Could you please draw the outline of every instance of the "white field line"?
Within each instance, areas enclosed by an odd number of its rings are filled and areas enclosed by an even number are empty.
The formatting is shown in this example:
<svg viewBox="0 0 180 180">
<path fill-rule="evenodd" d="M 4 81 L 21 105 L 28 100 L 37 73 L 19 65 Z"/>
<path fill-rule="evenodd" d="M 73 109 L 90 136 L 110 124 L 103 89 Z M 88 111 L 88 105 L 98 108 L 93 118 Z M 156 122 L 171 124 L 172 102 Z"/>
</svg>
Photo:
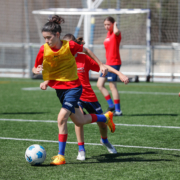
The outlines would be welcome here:
<svg viewBox="0 0 180 180">
<path fill-rule="evenodd" d="M 172 93 L 158 92 L 146 92 L 132 91 L 118 91 L 119 93 L 124 94 L 142 94 L 157 95 L 167 95 L 178 96 L 178 93 Z M 101 91 L 97 90 L 94 90 L 94 92 L 98 93 Z"/>
<path fill-rule="evenodd" d="M 132 148 L 147 149 L 163 150 L 164 151 L 180 151 L 180 149 L 175 149 L 165 148 L 149 147 L 141 146 L 137 146 L 121 145 L 112 145 L 116 147 Z M 58 141 L 46 140 L 30 139 L 18 138 L 4 137 L 0 137 L 0 139 L 5 140 L 9 140 L 22 141 L 26 141 L 41 142 L 56 143 L 58 143 Z M 85 145 L 91 145 L 98 146 L 102 146 L 102 144 L 94 143 L 85 143 Z M 77 144 L 77 142 L 66 142 L 69 144 Z"/>
<path fill-rule="evenodd" d="M 178 93 L 173 93 L 159 92 L 146 92 L 132 91 L 118 91 L 119 93 L 124 94 L 142 94 L 157 95 L 167 95 L 178 96 Z M 40 87 L 29 87 L 27 88 L 22 88 L 22 90 L 29 91 L 37 91 L 41 90 Z M 48 87 L 47 90 L 50 91 L 54 91 L 54 89 Z M 98 90 L 94 90 L 94 92 L 99 93 L 101 92 Z"/>
<path fill-rule="evenodd" d="M 157 86 L 172 87 L 179 87 L 179 84 L 167 83 L 169 84 L 158 83 L 154 83 L 156 84 L 150 83 L 151 84 L 147 83 L 142 83 L 144 84 L 140 83 L 130 83 L 125 86 L 144 86 L 142 87 L 151 86 Z M 91 84 L 90 82 L 91 86 L 95 86 L 96 88 L 97 84 L 97 83 L 92 82 Z M 108 81 L 107 83 L 106 81 L 105 85 L 109 85 Z M 122 82 L 120 85 L 124 85 Z M 118 83 L 117 84 L 118 86 Z"/>
<path fill-rule="evenodd" d="M 176 129 L 180 129 L 180 127 L 176 126 L 167 126 L 153 125 L 149 125 L 133 124 L 124 124 L 116 123 L 116 126 L 124 126 L 139 127 L 143 127 L 158 128 L 165 128 Z M 5 119 L 1 118 L 0 121 L 10 121 L 25 122 L 37 122 L 52 123 L 57 123 L 57 121 L 51 120 L 32 120 L 16 119 Z M 69 123 L 70 123 L 70 124 L 74 122 L 70 121 L 66 122 Z M 91 125 L 96 125 L 96 123 L 92 123 Z"/>
<path fill-rule="evenodd" d="M 25 88 L 21 88 L 21 90 L 30 91 L 37 91 L 41 90 L 42 91 L 40 87 L 29 87 Z M 46 92 L 47 90 L 51 91 L 55 91 L 55 89 L 48 87 L 47 88 Z"/>
</svg>

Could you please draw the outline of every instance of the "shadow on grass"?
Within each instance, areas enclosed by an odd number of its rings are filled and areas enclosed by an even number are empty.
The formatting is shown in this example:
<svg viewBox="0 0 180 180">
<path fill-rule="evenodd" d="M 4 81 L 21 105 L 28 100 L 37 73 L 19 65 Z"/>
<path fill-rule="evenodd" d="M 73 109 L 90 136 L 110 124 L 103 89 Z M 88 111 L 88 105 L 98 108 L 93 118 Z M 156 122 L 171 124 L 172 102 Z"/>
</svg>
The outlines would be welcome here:
<svg viewBox="0 0 180 180">
<path fill-rule="evenodd" d="M 92 158 L 86 158 L 86 160 L 93 160 L 93 162 L 86 161 L 80 162 L 80 164 L 97 163 L 109 163 L 126 162 L 152 162 L 167 161 L 171 161 L 173 160 L 165 159 L 160 159 L 156 158 L 158 159 L 151 158 L 147 159 L 149 158 L 137 157 L 128 157 L 124 158 L 125 156 L 129 156 L 144 155 L 156 155 L 159 153 L 153 152 L 145 152 L 143 153 L 125 153 L 109 154 L 103 154 L 96 156 L 92 156 Z M 70 164 L 79 164 L 78 162 L 76 163 L 67 163 Z M 94 162 L 94 160 L 96 160 L 99 162 Z"/>
<path fill-rule="evenodd" d="M 122 115 L 125 116 L 179 116 L 179 114 L 128 114 L 130 115 L 126 114 L 128 115 L 124 114 Z"/>
<path fill-rule="evenodd" d="M 170 154 L 166 154 L 172 156 L 179 158 L 180 158 L 180 155 Z"/>
<path fill-rule="evenodd" d="M 151 159 L 139 157 L 129 157 L 123 158 L 126 156 L 131 156 L 148 155 L 158 155 L 158 153 L 154 152 L 145 152 L 143 153 L 126 153 L 108 154 L 102 154 L 97 156 L 93 156 L 90 158 L 86 158 L 86 161 L 78 161 L 77 159 L 77 162 L 68 162 L 64 165 L 79 164 L 85 164 L 108 163 L 128 162 L 156 162 L 165 161 L 169 162 L 173 160 L 165 159 L 155 159 L 151 158 Z M 32 167 L 47 167 L 52 166 L 50 167 L 55 167 L 55 166 L 48 164 L 40 164 L 42 165 L 37 165 Z M 93 161 L 98 160 L 95 162 Z"/>
<path fill-rule="evenodd" d="M 18 114 L 16 115 L 21 114 L 46 114 L 50 112 L 10 112 L 12 113 L 8 112 L 10 113 L 6 112 L 8 113 L 0 113 L 0 114 L 7 115 L 12 115 L 10 114 L 14 115 Z"/>
<path fill-rule="evenodd" d="M 38 165 L 31 166 L 36 168 L 37 167 L 47 167 L 52 166 L 53 168 L 53 165 L 47 164 L 42 164 Z"/>
<path fill-rule="evenodd" d="M 120 158 L 118 157 L 132 156 L 143 155 L 147 155 L 158 154 L 155 152 L 145 152 L 143 153 L 125 153 L 109 154 L 104 154 L 97 156 L 93 156 L 92 159 L 96 159 L 100 162 L 108 162 L 106 163 L 115 162 L 144 162 L 165 161 L 170 161 L 172 160 L 164 159 L 157 159 L 159 158 L 155 159 L 150 159 L 139 157 L 132 157 L 124 158 Z"/>
</svg>

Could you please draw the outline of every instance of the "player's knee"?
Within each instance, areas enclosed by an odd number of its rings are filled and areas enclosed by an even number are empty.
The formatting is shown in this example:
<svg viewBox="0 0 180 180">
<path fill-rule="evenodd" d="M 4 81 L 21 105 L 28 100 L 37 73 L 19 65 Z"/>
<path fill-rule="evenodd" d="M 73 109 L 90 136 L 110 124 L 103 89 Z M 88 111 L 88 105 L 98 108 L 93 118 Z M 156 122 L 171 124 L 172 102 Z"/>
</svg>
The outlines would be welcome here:
<svg viewBox="0 0 180 180">
<path fill-rule="evenodd" d="M 116 90 L 116 85 L 112 83 L 109 83 L 109 87 L 111 91 Z"/>
<path fill-rule="evenodd" d="M 62 117 L 58 116 L 58 125 L 61 126 L 65 125 L 67 123 L 67 119 L 68 118 L 64 117 L 60 116 Z"/>
</svg>

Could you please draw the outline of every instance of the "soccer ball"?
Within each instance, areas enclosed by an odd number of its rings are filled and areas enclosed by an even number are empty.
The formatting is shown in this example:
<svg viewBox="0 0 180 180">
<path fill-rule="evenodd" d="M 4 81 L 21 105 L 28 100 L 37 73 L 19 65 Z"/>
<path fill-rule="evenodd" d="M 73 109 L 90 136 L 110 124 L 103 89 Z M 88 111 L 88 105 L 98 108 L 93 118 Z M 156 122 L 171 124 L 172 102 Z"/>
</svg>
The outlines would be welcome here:
<svg viewBox="0 0 180 180">
<path fill-rule="evenodd" d="M 45 161 L 46 157 L 46 152 L 44 148 L 45 147 L 40 146 L 42 145 L 35 144 L 30 146 L 26 149 L 25 156 L 25 158 L 28 163 L 32 165 L 39 165 L 43 163 Z"/>
</svg>

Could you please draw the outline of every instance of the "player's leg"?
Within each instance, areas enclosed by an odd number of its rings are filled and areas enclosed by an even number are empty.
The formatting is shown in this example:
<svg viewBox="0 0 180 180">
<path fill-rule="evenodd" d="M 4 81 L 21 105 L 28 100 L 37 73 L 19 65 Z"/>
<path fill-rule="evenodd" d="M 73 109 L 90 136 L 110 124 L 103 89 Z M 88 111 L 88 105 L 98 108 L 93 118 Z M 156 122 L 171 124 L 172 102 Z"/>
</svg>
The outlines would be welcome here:
<svg viewBox="0 0 180 180">
<path fill-rule="evenodd" d="M 59 143 L 59 148 L 58 155 L 51 158 L 54 160 L 49 164 L 54 165 L 59 165 L 67 163 L 65 161 L 65 156 L 64 158 L 66 143 L 68 134 L 67 125 L 67 121 L 69 116 L 71 112 L 67 109 L 63 108 L 62 107 L 58 115 L 58 120 L 57 118 L 59 133 L 58 137 Z"/>
<path fill-rule="evenodd" d="M 113 99 L 114 99 L 115 109 L 114 116 L 122 116 L 122 114 L 120 104 L 120 98 L 117 87 L 116 83 L 117 81 L 117 75 L 113 73 L 109 73 L 111 72 L 107 73 L 109 74 L 109 77 L 107 79 L 109 82 L 109 86 L 112 93 Z M 114 66 L 110 66 L 119 71 L 121 66 L 120 65 L 116 65 Z"/>
<path fill-rule="evenodd" d="M 81 161 L 85 160 L 85 154 L 84 139 L 84 131 L 83 126 L 76 126 L 75 124 L 75 131 L 77 139 L 79 149 L 78 152 L 77 160 L 81 160 Z M 83 111 L 81 107 L 79 107 L 82 114 L 83 114 Z"/>
<path fill-rule="evenodd" d="M 79 108 L 82 114 L 84 115 L 83 108 L 84 108 L 91 114 L 98 114 L 100 115 L 101 113 L 103 117 L 104 115 L 102 114 L 102 110 L 100 104 L 97 102 L 92 103 L 88 102 L 85 102 L 81 100 L 78 101 Z M 80 160 L 85 160 L 85 156 L 84 139 L 84 135 L 83 126 L 76 126 L 75 124 L 75 130 L 77 138 L 79 149 L 77 159 Z M 106 129 L 107 131 L 107 127 L 106 125 Z M 88 117 L 87 115 L 86 117 Z"/>
<path fill-rule="evenodd" d="M 89 114 L 83 115 L 80 110 L 79 108 L 75 108 L 75 113 L 72 113 L 70 116 L 71 120 L 78 126 L 82 126 L 83 125 L 92 123 L 97 122 L 102 122 L 107 123 L 108 119 L 110 119 L 111 114 L 109 113 L 104 114 L 100 115 L 96 114 Z"/>
<path fill-rule="evenodd" d="M 117 153 L 116 149 L 114 148 L 108 140 L 107 135 L 108 137 L 107 132 L 107 125 L 105 123 L 101 122 L 97 122 L 97 124 L 98 124 L 101 137 L 100 141 L 103 146 L 105 146 L 110 153 Z M 81 102 L 83 103 L 86 110 L 90 113 L 99 114 L 103 114 L 103 112 L 100 104 L 97 100 L 97 102 Z"/>
<path fill-rule="evenodd" d="M 104 77 L 99 77 L 97 82 L 97 86 L 98 88 L 101 92 L 105 98 L 108 104 L 108 108 L 106 112 L 109 111 L 114 111 L 115 109 L 113 101 L 110 95 L 108 90 L 106 89 L 104 85 L 106 80 L 106 78 Z"/>
<path fill-rule="evenodd" d="M 77 160 L 85 160 L 85 156 L 86 154 L 84 146 L 84 135 L 83 126 L 76 126 L 75 124 L 75 130 L 78 143 L 79 149 L 78 153 Z M 83 110 L 85 108 L 89 113 L 90 114 L 94 113 L 95 112 L 93 108 L 91 106 L 89 102 L 85 102 L 81 100 L 78 101 L 79 108 L 82 114 L 85 114 Z M 103 114 L 101 113 L 96 113 L 99 114 Z M 101 110 L 101 107 L 100 108 Z"/>
<path fill-rule="evenodd" d="M 113 99 L 114 99 L 115 109 L 114 116 L 121 116 L 122 114 L 121 108 L 120 105 L 120 98 L 117 88 L 116 82 L 109 82 L 109 86 L 112 93 Z"/>
<path fill-rule="evenodd" d="M 107 133 L 107 125 L 105 123 L 97 122 L 98 126 L 99 126 L 99 130 L 101 135 L 100 143 L 107 148 L 108 152 L 112 154 L 116 154 L 117 152 L 113 145 L 110 143 L 107 136 L 108 136 Z"/>
<path fill-rule="evenodd" d="M 85 159 L 85 154 L 84 139 L 84 131 L 83 126 L 76 126 L 75 124 L 75 130 L 78 143 L 78 147 L 79 147 L 77 159 L 78 160 L 84 161 Z"/>
<path fill-rule="evenodd" d="M 78 151 L 78 154 L 77 159 L 80 160 L 85 160 L 85 156 L 84 141 L 84 136 L 82 139 L 83 133 L 83 127 L 82 125 L 91 123 L 96 122 L 102 122 L 107 124 L 111 132 L 114 132 L 115 130 L 115 125 L 113 121 L 113 113 L 111 112 L 110 111 L 105 114 L 98 115 L 96 114 L 91 114 L 83 115 L 79 108 L 75 108 L 75 113 L 72 113 L 70 116 L 71 120 L 75 123 L 76 127 L 76 134 L 78 141 L 80 144 L 78 144 L 80 148 L 80 146 L 81 144 L 81 151 Z"/>
<path fill-rule="evenodd" d="M 79 109 L 80 108 L 75 108 L 75 113 L 72 113 L 70 116 L 71 120 L 78 126 L 83 126 L 81 125 L 97 122 L 104 122 L 109 128 L 112 133 L 114 133 L 115 129 L 115 125 L 113 121 L 113 113 L 110 111 L 104 114 L 89 114 L 83 115 Z"/>
<path fill-rule="evenodd" d="M 80 85 L 79 87 L 71 89 L 66 90 L 60 89 L 56 89 L 56 93 L 62 105 L 62 107 L 58 115 L 58 122 L 59 136 L 58 134 L 59 142 L 59 151 L 57 156 L 55 156 L 52 158 L 53 160 L 50 164 L 54 165 L 58 165 L 65 164 L 65 158 L 64 158 L 66 143 L 68 134 L 67 125 L 67 120 L 71 113 L 75 113 L 75 107 L 78 107 L 77 102 L 81 95 L 82 91 L 82 87 Z"/>
<path fill-rule="evenodd" d="M 50 163 L 53 165 L 58 165 L 65 164 L 65 160 L 64 155 L 66 145 L 67 137 L 67 120 L 70 114 L 70 116 L 71 120 L 78 126 L 82 126 L 82 125 L 91 123 L 96 122 L 105 122 L 108 126 L 112 133 L 113 132 L 115 131 L 115 125 L 113 121 L 113 115 L 110 111 L 104 115 L 86 115 L 84 116 L 79 109 L 79 107 L 77 103 L 80 97 L 82 91 L 82 87 L 78 87 L 76 88 L 65 90 L 56 90 L 57 95 L 62 105 L 62 108 L 58 116 L 59 139 L 59 151 L 58 155 L 53 157 L 53 161 Z"/>
<path fill-rule="evenodd" d="M 108 141 L 108 137 L 107 126 L 106 124 L 101 122 L 97 122 L 97 124 L 98 124 L 101 137 L 100 142 L 102 145 L 106 147 L 109 152 L 110 153 L 114 154 L 117 153 L 117 152 L 113 145 Z M 91 102 L 91 106 L 93 107 L 95 113 L 98 114 L 103 114 L 103 112 L 101 108 L 101 106 L 99 102 L 93 102 L 92 104 Z"/>
</svg>

